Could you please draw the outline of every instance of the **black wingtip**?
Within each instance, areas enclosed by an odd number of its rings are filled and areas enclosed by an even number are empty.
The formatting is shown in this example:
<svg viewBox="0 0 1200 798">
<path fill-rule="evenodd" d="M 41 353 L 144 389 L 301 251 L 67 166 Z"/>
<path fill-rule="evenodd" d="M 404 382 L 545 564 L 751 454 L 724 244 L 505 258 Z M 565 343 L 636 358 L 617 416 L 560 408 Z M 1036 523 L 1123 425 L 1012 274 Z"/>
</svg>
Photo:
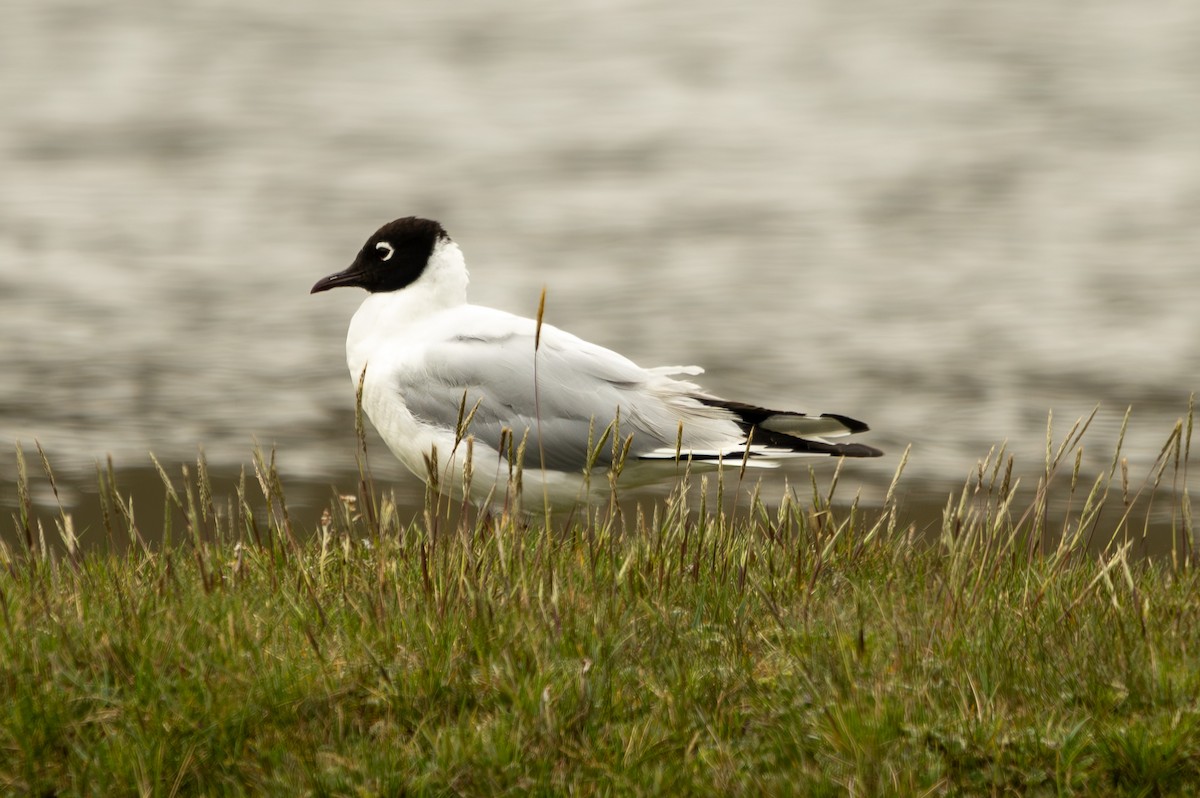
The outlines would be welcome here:
<svg viewBox="0 0 1200 798">
<path fill-rule="evenodd" d="M 844 415 L 828 413 L 823 413 L 820 417 L 834 419 L 848 428 L 849 432 L 853 434 L 869 431 L 870 427 L 863 422 Z"/>
<path fill-rule="evenodd" d="M 773 416 L 805 415 L 788 411 L 777 411 L 750 404 L 701 396 L 696 398 L 704 404 L 729 410 L 738 417 L 738 422 L 747 433 L 752 435 L 753 442 L 786 449 L 800 453 L 821 454 L 844 457 L 879 457 L 883 455 L 883 451 L 861 443 L 836 443 L 820 440 L 815 440 L 767 429 L 759 425 Z M 856 419 L 840 414 L 824 413 L 819 417 L 832 419 L 845 427 L 849 435 L 869 431 L 869 425 Z"/>
<path fill-rule="evenodd" d="M 856 458 L 879 457 L 883 455 L 883 451 L 862 443 L 836 443 L 771 433 L 763 434 L 762 429 L 754 431 L 753 443 L 762 443 L 773 447 L 786 448 L 796 453 L 819 454 L 838 457 L 852 457 Z"/>
<path fill-rule="evenodd" d="M 864 444 L 856 443 L 850 443 L 848 444 L 833 444 L 838 447 L 838 451 L 831 453 L 836 456 L 849 457 L 861 457 L 865 458 L 874 457 L 881 457 L 885 453 L 881 450 Z"/>
</svg>

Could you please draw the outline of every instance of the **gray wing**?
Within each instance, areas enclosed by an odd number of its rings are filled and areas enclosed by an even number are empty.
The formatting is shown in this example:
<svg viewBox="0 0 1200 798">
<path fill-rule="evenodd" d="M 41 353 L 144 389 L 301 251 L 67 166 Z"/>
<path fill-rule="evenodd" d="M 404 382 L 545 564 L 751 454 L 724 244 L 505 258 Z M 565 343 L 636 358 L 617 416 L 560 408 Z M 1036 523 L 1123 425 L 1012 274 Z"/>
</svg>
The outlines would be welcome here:
<svg viewBox="0 0 1200 798">
<path fill-rule="evenodd" d="M 528 432 L 524 465 L 560 470 L 579 470 L 589 463 L 589 441 L 595 466 L 606 466 L 612 461 L 612 439 L 598 447 L 605 430 L 618 418 L 620 438 L 633 434 L 631 458 L 676 445 L 681 420 L 687 419 L 685 445 L 735 444 L 742 435 L 726 410 L 706 407 L 689 395 L 694 386 L 642 368 L 622 356 L 546 325 L 537 353 L 536 391 L 533 332 L 511 331 L 501 335 L 462 335 L 427 346 L 423 370 L 400 375 L 397 386 L 409 410 L 419 419 L 454 431 L 464 412 L 471 417 L 465 433 L 499 450 L 506 434 L 511 434 L 517 445 Z"/>
</svg>

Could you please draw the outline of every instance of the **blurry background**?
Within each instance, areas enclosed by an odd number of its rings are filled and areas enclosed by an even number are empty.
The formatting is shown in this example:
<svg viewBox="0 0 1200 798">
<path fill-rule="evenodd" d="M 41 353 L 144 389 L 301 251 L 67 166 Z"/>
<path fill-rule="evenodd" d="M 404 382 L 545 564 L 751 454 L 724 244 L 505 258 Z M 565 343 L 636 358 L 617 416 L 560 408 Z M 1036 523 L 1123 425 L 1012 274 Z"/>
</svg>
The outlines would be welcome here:
<svg viewBox="0 0 1200 798">
<path fill-rule="evenodd" d="M 849 463 L 854 481 L 885 483 L 905 445 L 913 444 L 907 487 L 935 494 L 963 478 L 992 445 L 1007 441 L 1026 472 L 1040 468 L 1048 410 L 1059 432 L 1100 403 L 1088 462 L 1106 466 L 1124 408 L 1134 406 L 1126 450 L 1135 473 L 1144 473 L 1200 383 L 1200 10 L 1195 0 L 963 3 L 941 0 L 789 3 L 721 0 L 425 3 L 384 1 L 17 0 L 0 11 L 0 417 L 2 504 L 14 502 L 12 443 L 40 441 L 61 473 L 68 501 L 83 501 L 105 454 L 136 475 L 154 452 L 166 465 L 194 459 L 199 446 L 222 475 L 248 463 L 253 442 L 278 446 L 279 466 L 323 503 L 331 485 L 353 488 L 353 393 L 343 357 L 344 329 L 362 294 L 349 290 L 309 297 L 314 280 L 346 265 L 378 224 L 411 213 L 441 219 L 469 258 L 473 300 L 532 316 L 543 284 L 549 286 L 547 320 L 647 364 L 701 363 L 712 392 L 769 405 L 843 413 L 868 421 L 887 459 Z M 375 444 L 377 472 L 414 497 L 416 484 Z"/>
</svg>

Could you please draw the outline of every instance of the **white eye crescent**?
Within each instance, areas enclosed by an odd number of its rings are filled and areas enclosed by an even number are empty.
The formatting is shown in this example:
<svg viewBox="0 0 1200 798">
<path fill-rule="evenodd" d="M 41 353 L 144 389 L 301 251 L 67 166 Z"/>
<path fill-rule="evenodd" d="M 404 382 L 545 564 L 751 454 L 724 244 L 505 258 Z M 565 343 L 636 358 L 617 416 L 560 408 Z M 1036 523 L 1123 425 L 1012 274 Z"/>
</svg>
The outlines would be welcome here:
<svg viewBox="0 0 1200 798">
<path fill-rule="evenodd" d="M 381 252 L 381 261 L 387 261 L 394 255 L 394 249 L 390 243 L 381 241 L 376 244 L 375 248 Z"/>
</svg>

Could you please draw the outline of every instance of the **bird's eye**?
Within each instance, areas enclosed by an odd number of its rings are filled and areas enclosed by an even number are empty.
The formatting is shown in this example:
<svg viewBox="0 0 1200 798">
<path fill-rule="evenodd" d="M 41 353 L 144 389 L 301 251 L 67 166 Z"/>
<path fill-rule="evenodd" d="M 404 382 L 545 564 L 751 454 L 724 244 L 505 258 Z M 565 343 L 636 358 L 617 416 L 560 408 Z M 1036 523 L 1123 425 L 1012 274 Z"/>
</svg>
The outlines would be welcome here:
<svg viewBox="0 0 1200 798">
<path fill-rule="evenodd" d="M 387 261 L 394 255 L 394 249 L 390 243 L 381 241 L 376 244 L 375 248 L 380 251 L 380 259 L 383 261 Z"/>
</svg>

